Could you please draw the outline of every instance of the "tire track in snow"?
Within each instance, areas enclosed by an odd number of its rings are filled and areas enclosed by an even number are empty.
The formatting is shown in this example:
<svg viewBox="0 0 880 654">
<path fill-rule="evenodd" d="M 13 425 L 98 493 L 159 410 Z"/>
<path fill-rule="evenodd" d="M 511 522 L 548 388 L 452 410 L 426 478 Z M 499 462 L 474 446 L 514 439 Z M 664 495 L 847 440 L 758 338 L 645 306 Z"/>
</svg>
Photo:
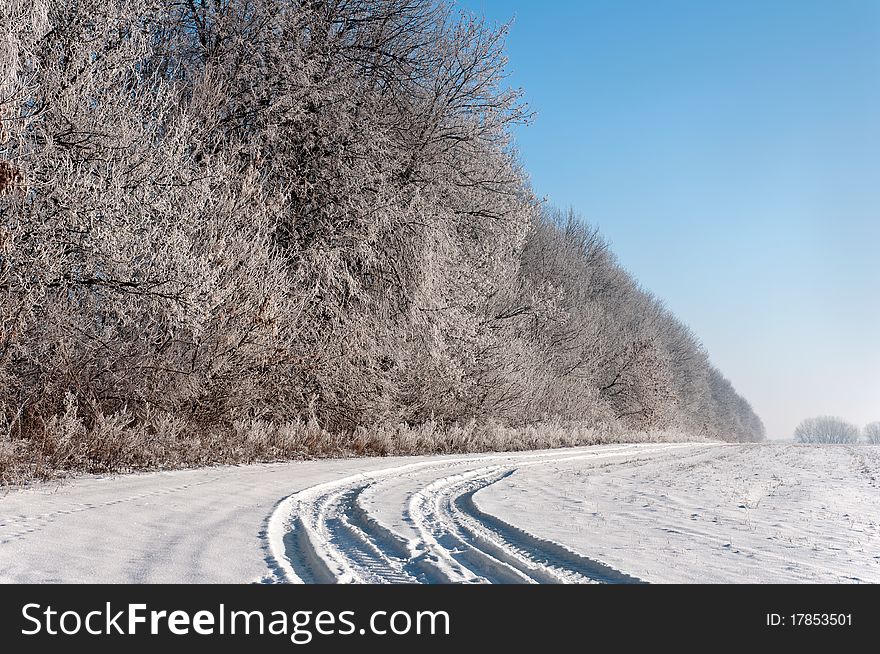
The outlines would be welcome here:
<svg viewBox="0 0 880 654">
<path fill-rule="evenodd" d="M 469 474 L 441 479 L 413 495 L 410 504 L 410 514 L 422 534 L 422 540 L 434 554 L 440 567 L 450 570 L 449 575 L 454 581 L 469 582 L 476 580 L 505 583 L 643 583 L 638 579 L 559 544 L 533 535 L 479 509 L 473 501 L 474 494 L 514 473 L 515 469 L 487 467 Z M 604 457 L 562 457 L 553 462 Z M 457 563 L 471 570 L 462 574 Z M 530 461 L 523 466 L 540 465 Z"/>
<path fill-rule="evenodd" d="M 487 484 L 458 496 L 455 500 L 456 507 L 493 536 L 506 544 L 502 550 L 513 551 L 520 555 L 515 559 L 531 570 L 540 573 L 526 572 L 540 583 L 547 569 L 560 581 L 564 583 L 596 582 L 601 583 L 646 583 L 636 577 L 629 575 L 599 561 L 586 557 L 563 545 L 550 540 L 538 537 L 479 509 L 473 501 L 474 493 L 492 484 Z"/>
<path fill-rule="evenodd" d="M 472 499 L 475 493 L 524 467 L 578 460 L 597 460 L 633 455 L 655 455 L 694 445 L 669 444 L 624 445 L 577 453 L 563 451 L 481 455 L 447 460 L 407 464 L 351 476 L 305 489 L 282 500 L 269 518 L 266 531 L 270 562 L 275 570 L 275 580 L 298 583 L 639 583 L 638 579 L 593 560 L 559 544 L 530 534 L 479 509 Z M 402 511 L 403 521 L 413 532 L 408 535 L 385 526 L 362 501 L 365 490 L 374 496 L 411 474 L 413 483 L 426 476 L 428 483 L 412 490 Z M 645 460 L 628 458 L 622 464 Z"/>
</svg>

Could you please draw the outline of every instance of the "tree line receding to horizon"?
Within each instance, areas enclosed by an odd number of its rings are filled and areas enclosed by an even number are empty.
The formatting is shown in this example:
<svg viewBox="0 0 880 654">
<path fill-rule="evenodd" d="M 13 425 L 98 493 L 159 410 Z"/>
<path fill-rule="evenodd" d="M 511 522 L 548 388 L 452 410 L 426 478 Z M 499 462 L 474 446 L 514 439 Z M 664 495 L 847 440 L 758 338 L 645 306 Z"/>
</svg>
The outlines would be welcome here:
<svg viewBox="0 0 880 654">
<path fill-rule="evenodd" d="M 378 425 L 447 427 L 491 422 L 511 429 L 551 422 L 619 432 L 673 431 L 728 441 L 762 440 L 761 420 L 714 366 L 695 335 L 620 267 L 599 234 L 573 214 L 556 211 L 537 200 L 511 140 L 511 130 L 531 117 L 519 94 L 505 83 L 505 29 L 457 11 L 452 3 L 427 0 L 32 0 L 7 0 L 0 9 L 0 429 L 0 461 L 40 460 L 45 468 L 99 467 L 116 456 L 144 466 L 134 449 L 161 441 L 170 461 L 175 439 L 213 432 L 226 460 L 237 460 L 246 424 L 267 426 L 297 424 L 320 430 L 298 441 L 304 455 L 317 448 L 315 433 L 347 441 Z M 137 446 L 119 435 L 137 432 Z"/>
</svg>

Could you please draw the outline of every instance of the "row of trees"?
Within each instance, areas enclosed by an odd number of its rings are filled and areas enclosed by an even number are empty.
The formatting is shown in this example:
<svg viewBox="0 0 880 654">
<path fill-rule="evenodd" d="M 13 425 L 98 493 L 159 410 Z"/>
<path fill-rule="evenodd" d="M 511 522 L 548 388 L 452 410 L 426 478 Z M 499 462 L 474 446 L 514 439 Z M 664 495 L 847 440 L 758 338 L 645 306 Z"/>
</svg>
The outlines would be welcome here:
<svg viewBox="0 0 880 654">
<path fill-rule="evenodd" d="M 868 444 L 880 444 L 880 422 L 870 423 L 860 430 L 858 426 L 848 422 L 842 418 L 831 416 L 821 416 L 806 419 L 799 424 L 795 430 L 794 435 L 797 441 L 803 443 L 852 444 L 859 441 L 861 435 Z"/>
<path fill-rule="evenodd" d="M 602 238 L 575 217 L 551 211 L 536 201 L 510 142 L 510 127 L 529 118 L 520 96 L 505 85 L 504 27 L 494 28 L 432 0 L 190 0 L 172 3 L 155 0 L 7 0 L 0 9 L 0 403 L 0 433 L 11 439 L 30 439 L 74 403 L 86 423 L 117 414 L 144 425 L 171 414 L 194 430 L 247 418 L 270 421 L 311 420 L 339 434 L 378 423 L 496 419 L 514 425 L 558 418 L 637 429 L 676 428 L 728 440 L 762 439 L 761 421 L 710 361 L 694 335 L 617 265 Z"/>
</svg>

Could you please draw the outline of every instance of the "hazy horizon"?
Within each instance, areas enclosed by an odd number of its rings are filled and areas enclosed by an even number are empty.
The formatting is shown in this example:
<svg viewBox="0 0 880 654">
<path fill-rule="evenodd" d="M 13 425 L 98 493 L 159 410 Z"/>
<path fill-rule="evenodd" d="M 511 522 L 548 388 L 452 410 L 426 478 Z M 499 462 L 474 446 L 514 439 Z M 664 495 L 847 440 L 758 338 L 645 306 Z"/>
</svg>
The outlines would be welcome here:
<svg viewBox="0 0 880 654">
<path fill-rule="evenodd" d="M 508 42 L 512 85 L 522 86 L 537 120 L 518 131 L 518 146 L 537 193 L 561 208 L 572 207 L 603 232 L 623 265 L 697 333 L 715 363 L 764 419 L 769 438 L 789 438 L 800 419 L 819 414 L 835 414 L 860 425 L 880 418 L 880 343 L 875 333 L 880 320 L 880 279 L 875 252 L 880 245 L 880 54 L 880 4 L 860 1 L 831 2 L 553 2 L 538 6 L 525 1 L 467 0 L 460 5 L 499 23 L 516 17 Z"/>
</svg>

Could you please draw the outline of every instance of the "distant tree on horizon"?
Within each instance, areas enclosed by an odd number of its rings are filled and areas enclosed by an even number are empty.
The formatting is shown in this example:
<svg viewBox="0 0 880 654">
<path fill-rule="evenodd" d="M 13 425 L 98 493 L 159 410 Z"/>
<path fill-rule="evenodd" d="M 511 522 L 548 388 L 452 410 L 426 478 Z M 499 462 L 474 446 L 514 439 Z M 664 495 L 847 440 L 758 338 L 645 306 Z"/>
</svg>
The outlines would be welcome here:
<svg viewBox="0 0 880 654">
<path fill-rule="evenodd" d="M 876 421 L 868 424 L 863 428 L 863 433 L 867 442 L 871 444 L 880 444 L 880 421 Z"/>
<path fill-rule="evenodd" d="M 820 416 L 803 420 L 794 431 L 795 441 L 802 443 L 835 444 L 848 444 L 858 442 L 860 431 L 857 426 L 848 422 L 841 418 L 833 416 Z"/>
</svg>

